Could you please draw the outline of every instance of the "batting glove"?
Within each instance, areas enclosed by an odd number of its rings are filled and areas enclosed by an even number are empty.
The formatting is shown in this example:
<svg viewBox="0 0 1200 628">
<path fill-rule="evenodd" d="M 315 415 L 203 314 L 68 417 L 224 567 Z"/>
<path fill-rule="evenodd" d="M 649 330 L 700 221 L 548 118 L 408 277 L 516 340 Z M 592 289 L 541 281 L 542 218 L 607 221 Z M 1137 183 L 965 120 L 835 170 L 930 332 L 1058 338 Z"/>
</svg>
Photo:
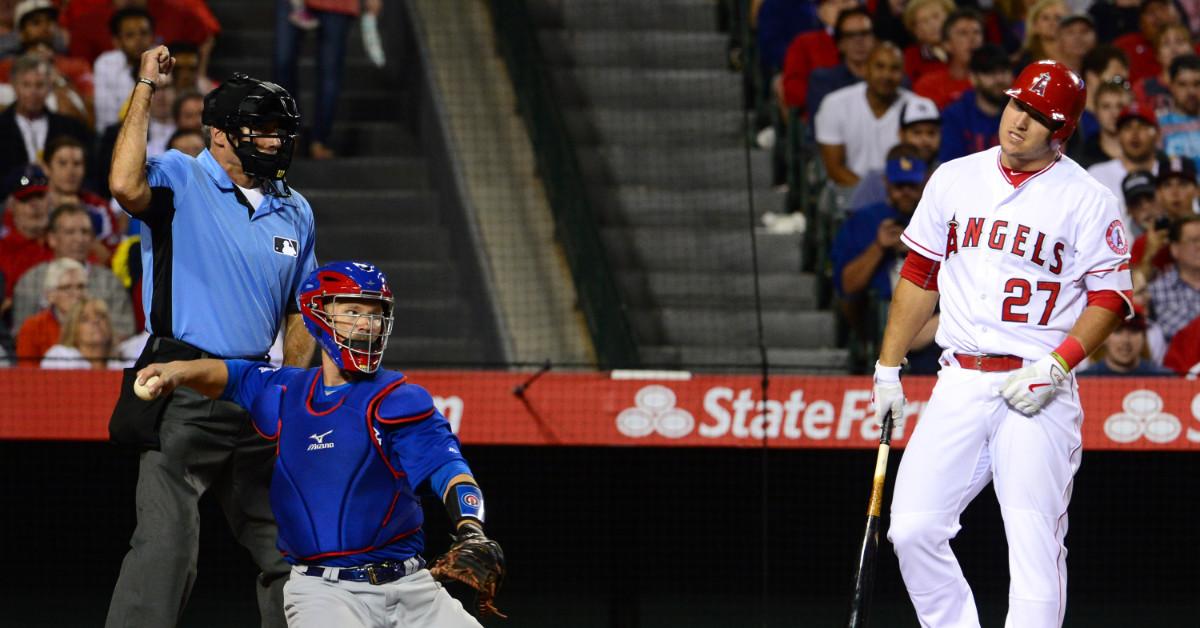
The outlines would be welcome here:
<svg viewBox="0 0 1200 628">
<path fill-rule="evenodd" d="M 872 399 L 875 409 L 875 420 L 881 424 L 886 413 L 890 411 L 894 421 L 899 421 L 903 416 L 904 406 L 906 401 L 900 380 L 900 366 L 891 367 L 883 366 L 876 362 L 874 381 L 872 393 Z"/>
<path fill-rule="evenodd" d="M 1010 406 L 1028 416 L 1034 415 L 1047 404 L 1057 391 L 1059 384 L 1066 380 L 1067 372 L 1061 363 L 1052 355 L 1048 355 L 1033 364 L 1011 373 L 1005 381 L 1000 393 Z"/>
</svg>

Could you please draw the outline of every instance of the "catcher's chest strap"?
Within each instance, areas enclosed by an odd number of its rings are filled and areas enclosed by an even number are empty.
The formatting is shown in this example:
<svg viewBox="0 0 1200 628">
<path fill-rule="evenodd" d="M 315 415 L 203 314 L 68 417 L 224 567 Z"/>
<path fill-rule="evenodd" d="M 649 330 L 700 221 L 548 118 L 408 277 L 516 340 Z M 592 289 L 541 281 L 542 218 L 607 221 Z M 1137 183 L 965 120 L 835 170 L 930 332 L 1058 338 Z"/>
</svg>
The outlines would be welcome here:
<svg viewBox="0 0 1200 628">
<path fill-rule="evenodd" d="M 322 578 L 328 581 L 334 581 L 338 580 L 360 582 L 368 582 L 372 584 L 385 584 L 416 573 L 426 565 L 424 559 L 418 555 L 401 562 L 386 562 L 376 563 L 350 568 L 328 567 L 309 565 L 293 565 L 293 571 L 297 574 Z"/>
</svg>

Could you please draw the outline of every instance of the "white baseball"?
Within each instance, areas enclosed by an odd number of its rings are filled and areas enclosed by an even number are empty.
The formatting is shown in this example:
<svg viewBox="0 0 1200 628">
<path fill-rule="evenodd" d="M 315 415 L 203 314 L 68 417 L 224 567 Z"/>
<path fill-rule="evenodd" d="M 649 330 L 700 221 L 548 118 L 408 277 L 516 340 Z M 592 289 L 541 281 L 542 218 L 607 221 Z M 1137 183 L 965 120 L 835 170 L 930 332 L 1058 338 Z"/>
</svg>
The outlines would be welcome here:
<svg viewBox="0 0 1200 628">
<path fill-rule="evenodd" d="M 159 394 L 160 390 L 151 391 L 150 386 L 159 381 L 159 376 L 153 375 L 146 380 L 144 384 L 139 380 L 135 380 L 133 387 L 135 393 L 140 399 L 148 401 L 156 398 Z"/>
</svg>

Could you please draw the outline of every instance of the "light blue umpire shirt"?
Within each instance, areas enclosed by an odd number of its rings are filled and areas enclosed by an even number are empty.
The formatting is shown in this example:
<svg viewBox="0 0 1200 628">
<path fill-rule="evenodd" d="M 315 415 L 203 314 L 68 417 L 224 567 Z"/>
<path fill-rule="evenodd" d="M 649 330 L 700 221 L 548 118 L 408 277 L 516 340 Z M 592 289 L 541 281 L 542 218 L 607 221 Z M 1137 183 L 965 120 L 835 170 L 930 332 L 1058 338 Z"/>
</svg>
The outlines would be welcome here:
<svg viewBox="0 0 1200 628">
<path fill-rule="evenodd" d="M 304 279 L 316 267 L 314 219 L 310 204 L 294 189 L 289 197 L 266 196 L 256 211 L 207 149 L 195 158 L 174 150 L 147 160 L 147 179 L 152 192 L 151 205 L 140 215 L 143 276 L 142 296 L 147 329 L 152 335 L 175 338 L 219 357 L 266 356 L 287 313 L 298 311 L 298 291 Z"/>
</svg>

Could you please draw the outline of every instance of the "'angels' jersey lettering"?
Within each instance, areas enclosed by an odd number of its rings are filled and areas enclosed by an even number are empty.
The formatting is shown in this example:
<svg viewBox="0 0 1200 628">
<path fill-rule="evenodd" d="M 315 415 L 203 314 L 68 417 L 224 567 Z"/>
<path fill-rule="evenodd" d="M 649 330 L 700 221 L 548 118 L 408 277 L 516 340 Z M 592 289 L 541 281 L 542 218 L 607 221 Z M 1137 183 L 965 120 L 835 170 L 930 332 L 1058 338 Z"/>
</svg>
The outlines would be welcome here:
<svg viewBox="0 0 1200 628">
<path fill-rule="evenodd" d="M 1115 197 L 1068 157 L 1062 157 L 1014 188 L 1000 170 L 998 147 L 942 164 L 929 180 L 920 203 L 901 239 L 917 254 L 941 262 L 938 280 L 941 314 L 936 340 L 940 346 L 967 353 L 1011 354 L 1035 361 L 1057 347 L 1086 307 L 1086 292 L 1112 290 L 1120 292 L 1132 289 L 1124 229 Z"/>
</svg>

